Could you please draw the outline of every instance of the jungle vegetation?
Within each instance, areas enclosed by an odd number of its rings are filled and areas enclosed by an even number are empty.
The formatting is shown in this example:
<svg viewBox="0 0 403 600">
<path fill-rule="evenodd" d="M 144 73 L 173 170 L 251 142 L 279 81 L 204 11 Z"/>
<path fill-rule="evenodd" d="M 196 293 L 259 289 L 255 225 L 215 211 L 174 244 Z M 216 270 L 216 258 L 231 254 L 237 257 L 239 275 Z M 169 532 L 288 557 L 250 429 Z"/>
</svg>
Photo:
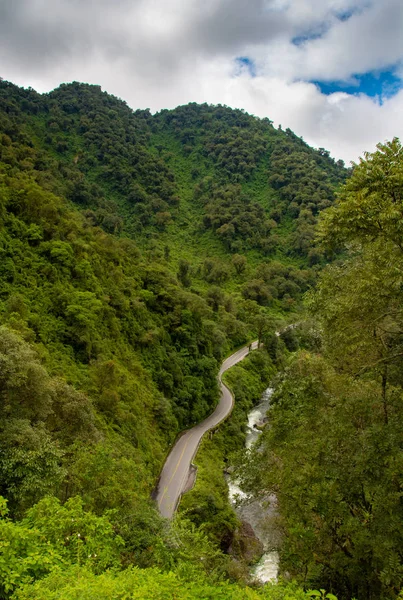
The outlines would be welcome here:
<svg viewBox="0 0 403 600">
<path fill-rule="evenodd" d="M 338 586 L 339 566 L 320 568 L 320 539 L 336 544 L 324 529 L 308 549 L 299 541 L 298 552 L 284 544 L 284 569 L 301 582 L 255 589 L 245 586 L 247 575 L 242 557 L 227 553 L 240 524 L 227 502 L 221 467 L 243 447 L 245 416 L 276 371 L 281 371 L 300 346 L 309 345 L 314 354 L 296 354 L 284 378 L 300 375 L 299 360 L 324 364 L 330 380 L 322 381 L 324 398 L 332 377 L 363 379 L 362 403 L 379 382 L 383 424 L 375 423 L 366 440 L 383 439 L 388 449 L 374 452 L 378 461 L 391 460 L 370 494 L 399 479 L 397 446 L 398 366 L 398 291 L 395 278 L 398 269 L 399 197 L 383 213 L 377 200 L 399 189 L 399 173 L 386 171 L 379 189 L 357 184 L 366 167 L 357 167 L 333 208 L 336 189 L 345 183 L 350 172 L 324 149 L 314 150 L 290 130 L 275 129 L 269 119 L 259 119 L 229 107 L 191 104 L 153 115 L 147 110 L 135 110 L 93 85 L 71 83 L 43 95 L 0 80 L 0 487 L 1 503 L 0 590 L 1 598 L 147 598 L 200 598 L 310 598 L 310 583 L 342 594 L 361 592 L 354 555 Z M 232 417 L 202 449 L 200 486 L 187 497 L 177 521 L 165 524 L 155 509 L 151 494 L 168 449 L 179 432 L 206 417 L 219 399 L 216 378 L 220 362 L 231 351 L 258 336 L 265 346 L 228 378 L 238 400 Z M 384 575 L 362 576 L 370 587 L 396 596 L 400 579 L 391 576 L 400 561 L 395 538 L 385 541 L 388 566 L 378 566 Z M 317 291 L 309 298 L 320 333 L 274 335 L 282 325 L 300 320 L 301 297 L 314 287 L 320 276 Z M 369 296 L 371 278 L 388 274 L 378 302 L 349 304 L 349 290 Z M 390 337 L 374 336 L 354 320 L 367 309 L 369 324 L 378 306 L 379 328 L 392 318 Z M 322 230 L 323 244 L 315 242 L 316 221 L 325 208 Z M 351 330 L 333 328 L 343 307 Z M 289 444 L 272 425 L 278 452 Z M 392 484 L 389 498 L 391 515 L 399 496 Z M 382 302 L 391 291 L 389 314 L 382 318 Z M 368 200 L 368 219 L 360 213 L 360 197 Z M 284 462 L 296 486 L 299 470 Z M 342 428 L 341 424 L 319 440 L 331 440 Z M 317 452 L 311 435 L 306 460 Z M 263 467 L 261 489 L 266 491 L 276 470 L 263 482 Z M 336 260 L 319 275 L 335 250 Z M 282 434 L 296 437 L 299 427 L 294 427 Z M 394 248 L 393 263 L 388 263 L 388 248 Z M 312 341 L 321 338 L 321 354 Z M 287 394 L 285 382 L 277 394 Z M 326 410 L 326 419 L 339 417 Z M 284 504 L 284 517 L 293 509 Z"/>
<path fill-rule="evenodd" d="M 283 373 L 269 412 L 270 427 L 263 434 L 260 447 L 244 469 L 245 485 L 264 495 L 275 491 L 279 505 L 279 526 L 282 530 L 281 567 L 305 585 L 320 585 L 333 592 L 341 599 L 355 598 L 384 600 L 398 598 L 403 583 L 402 472 L 403 459 L 402 286 L 403 261 L 401 231 L 402 227 L 403 149 L 398 139 L 380 145 L 374 153 L 365 155 L 354 168 L 352 176 L 339 193 L 336 204 L 322 214 L 319 221 L 318 240 L 329 253 L 338 250 L 340 257 L 321 272 L 316 288 L 307 295 L 307 305 L 314 320 L 312 326 L 294 330 L 302 345 Z"/>
</svg>

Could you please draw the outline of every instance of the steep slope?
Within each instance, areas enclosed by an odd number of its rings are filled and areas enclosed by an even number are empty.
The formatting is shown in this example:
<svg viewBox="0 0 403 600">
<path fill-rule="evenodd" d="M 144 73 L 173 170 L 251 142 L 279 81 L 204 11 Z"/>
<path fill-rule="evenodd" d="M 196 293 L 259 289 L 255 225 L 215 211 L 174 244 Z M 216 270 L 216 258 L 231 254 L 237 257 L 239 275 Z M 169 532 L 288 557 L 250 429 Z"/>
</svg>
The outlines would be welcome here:
<svg viewBox="0 0 403 600">
<path fill-rule="evenodd" d="M 66 196 L 82 208 L 94 210 L 92 218 L 110 232 L 162 233 L 166 229 L 176 233 L 175 222 L 183 228 L 187 219 L 196 220 L 199 227 L 213 230 L 229 249 L 233 251 L 257 247 L 269 256 L 280 242 L 280 252 L 306 256 L 310 238 L 305 245 L 281 235 L 269 242 L 273 229 L 308 229 L 318 211 L 333 202 L 334 186 L 345 179 L 346 173 L 340 160 L 336 165 L 325 150 L 314 151 L 290 131 L 275 130 L 268 119 L 261 120 L 229 107 L 192 104 L 152 116 L 148 111 L 133 111 L 122 101 L 101 91 L 99 87 L 76 83 L 62 86 L 48 95 L 40 96 L 31 90 L 23 90 L 3 82 L 3 108 L 15 123 L 24 122 L 26 132 L 45 153 L 55 159 L 56 178 L 65 180 Z M 218 221 L 216 215 L 223 207 L 227 209 Z"/>
<path fill-rule="evenodd" d="M 132 111 L 124 102 L 101 91 L 100 87 L 73 83 L 44 96 L 0 80 L 0 306 L 1 342 L 0 475 L 0 493 L 8 498 L 12 516 L 18 516 L 47 493 L 64 500 L 79 494 L 87 507 L 99 514 L 114 508 L 114 527 L 126 541 L 124 560 L 145 564 L 154 562 L 163 527 L 149 498 L 167 450 L 179 431 L 210 413 L 218 398 L 216 379 L 219 363 L 229 351 L 257 336 L 273 339 L 274 319 L 297 308 L 300 295 L 313 284 L 324 257 L 312 246 L 312 226 L 320 209 L 332 202 L 335 185 L 346 177 L 346 171 L 322 152 L 312 150 L 291 132 L 276 131 L 270 123 L 228 108 L 191 105 L 153 115 L 146 111 Z M 232 430 L 231 448 L 243 443 L 239 422 Z M 275 361 L 274 353 L 261 359 L 263 365 Z"/>
<path fill-rule="evenodd" d="M 239 110 L 234 110 L 227 107 L 190 104 L 171 111 L 163 111 L 154 117 L 152 141 L 159 140 L 158 150 L 173 154 L 167 157 L 174 170 L 179 171 L 174 161 L 178 154 L 186 157 L 187 173 L 186 190 L 193 189 L 192 208 L 198 211 L 204 228 L 213 231 L 229 251 L 236 252 L 257 248 L 262 256 L 271 256 L 277 253 L 307 258 L 312 240 L 312 226 L 319 211 L 333 203 L 334 187 L 345 179 L 346 173 L 341 162 L 335 163 L 324 150 L 314 151 L 288 129 L 284 131 L 274 129 L 269 119 L 259 120 Z"/>
<path fill-rule="evenodd" d="M 246 470 L 246 482 L 264 495 L 276 492 L 280 515 L 279 524 L 284 534 L 280 557 L 282 569 L 310 585 L 329 588 L 343 600 L 353 598 L 391 600 L 402 597 L 403 575 L 403 516 L 402 493 L 403 471 L 403 304 L 402 283 L 403 263 L 402 232 L 403 148 L 398 139 L 379 145 L 375 153 L 366 154 L 339 195 L 337 204 L 322 215 L 320 232 L 326 247 L 343 249 L 343 259 L 328 266 L 321 274 L 316 290 L 310 294 L 310 305 L 317 327 L 306 340 L 311 342 L 303 352 L 297 352 L 277 386 L 268 415 L 270 426 L 262 435 L 260 448 L 253 458 L 252 468 Z"/>
</svg>

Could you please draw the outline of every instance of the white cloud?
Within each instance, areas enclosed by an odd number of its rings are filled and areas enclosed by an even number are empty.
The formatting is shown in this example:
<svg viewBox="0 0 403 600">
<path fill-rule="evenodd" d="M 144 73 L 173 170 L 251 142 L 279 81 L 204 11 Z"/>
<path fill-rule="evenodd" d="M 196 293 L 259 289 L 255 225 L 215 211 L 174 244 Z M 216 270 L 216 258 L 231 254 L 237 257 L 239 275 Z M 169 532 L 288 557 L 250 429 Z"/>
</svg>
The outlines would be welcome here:
<svg viewBox="0 0 403 600">
<path fill-rule="evenodd" d="M 266 116 L 301 135 L 311 144 L 328 148 L 336 158 L 355 159 L 366 149 L 372 150 L 377 142 L 403 133 L 403 92 L 385 101 L 383 105 L 363 95 L 353 96 L 341 93 L 325 96 L 309 79 L 347 79 L 356 73 L 383 68 L 403 60 L 403 38 L 401 31 L 403 4 L 400 0 L 251 0 L 247 3 L 242 0 L 114 0 L 14 0 L 0 5 L 0 56 L 2 76 L 19 84 L 46 91 L 63 82 L 75 80 L 101 84 L 104 89 L 123 98 L 134 108 L 167 109 L 190 101 L 222 103 L 241 108 L 259 116 Z M 245 55 L 255 61 L 257 77 L 253 78 L 245 68 L 236 78 L 235 58 Z M 291 42 L 294 38 L 307 39 L 298 45 Z"/>
<path fill-rule="evenodd" d="M 403 55 L 403 37 L 402 33 L 403 19 L 403 3 L 399 0 L 389 0 L 385 2 L 376 2 L 368 10 L 355 14 L 349 20 L 336 22 L 322 38 L 314 40 L 302 49 L 302 55 L 299 61 L 300 76 L 315 79 L 340 80 L 349 78 L 351 74 L 389 67 L 399 61 Z"/>
</svg>

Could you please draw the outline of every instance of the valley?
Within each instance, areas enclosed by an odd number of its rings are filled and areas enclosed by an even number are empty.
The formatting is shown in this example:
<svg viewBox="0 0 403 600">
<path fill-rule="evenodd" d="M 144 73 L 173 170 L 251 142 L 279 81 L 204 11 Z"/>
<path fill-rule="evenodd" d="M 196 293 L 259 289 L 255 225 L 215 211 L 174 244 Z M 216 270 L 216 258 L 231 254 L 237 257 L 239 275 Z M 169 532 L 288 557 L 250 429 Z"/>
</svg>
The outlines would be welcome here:
<svg viewBox="0 0 403 600">
<path fill-rule="evenodd" d="M 0 598 L 155 598 L 254 598 L 302 600 L 326 594 L 328 599 L 395 600 L 401 589 L 401 340 L 401 230 L 402 148 L 395 138 L 348 170 L 323 148 L 313 149 L 291 131 L 227 106 L 192 103 L 153 114 L 148 110 L 135 110 L 97 86 L 73 81 L 43 95 L 0 80 L 0 526 Z M 279 551 L 279 570 L 286 580 L 260 587 L 250 577 L 251 566 L 239 517 L 229 502 L 224 470 L 232 464 L 244 490 L 259 499 L 276 494 L 283 542 Z M 269 410 L 269 421 L 252 452 L 244 452 L 247 417 L 273 379 L 277 382 Z M 198 443 L 196 483 L 172 517 Z M 172 447 L 180 452 L 170 471 L 160 473 Z M 151 496 L 160 475 L 161 481 L 157 504 Z M 259 349 L 248 352 L 250 340 L 258 340 Z"/>
</svg>

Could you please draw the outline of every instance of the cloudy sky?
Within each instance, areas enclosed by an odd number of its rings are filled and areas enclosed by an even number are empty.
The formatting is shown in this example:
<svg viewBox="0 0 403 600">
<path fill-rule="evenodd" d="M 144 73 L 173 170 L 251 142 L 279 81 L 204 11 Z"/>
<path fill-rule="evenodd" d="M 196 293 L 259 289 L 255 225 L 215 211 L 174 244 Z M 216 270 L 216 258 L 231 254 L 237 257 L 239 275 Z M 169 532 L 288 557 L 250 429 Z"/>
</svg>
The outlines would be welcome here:
<svg viewBox="0 0 403 600">
<path fill-rule="evenodd" d="M 0 0 L 0 76 L 23 86 L 31 86 L 41 92 L 48 91 L 62 83 L 74 80 L 100 84 L 103 89 L 124 99 L 133 108 L 149 108 L 154 111 L 193 101 L 226 104 L 289 127 L 315 147 L 326 147 L 336 159 L 355 160 L 366 150 L 373 150 L 376 143 L 397 136 L 403 138 L 403 0 Z"/>
</svg>

